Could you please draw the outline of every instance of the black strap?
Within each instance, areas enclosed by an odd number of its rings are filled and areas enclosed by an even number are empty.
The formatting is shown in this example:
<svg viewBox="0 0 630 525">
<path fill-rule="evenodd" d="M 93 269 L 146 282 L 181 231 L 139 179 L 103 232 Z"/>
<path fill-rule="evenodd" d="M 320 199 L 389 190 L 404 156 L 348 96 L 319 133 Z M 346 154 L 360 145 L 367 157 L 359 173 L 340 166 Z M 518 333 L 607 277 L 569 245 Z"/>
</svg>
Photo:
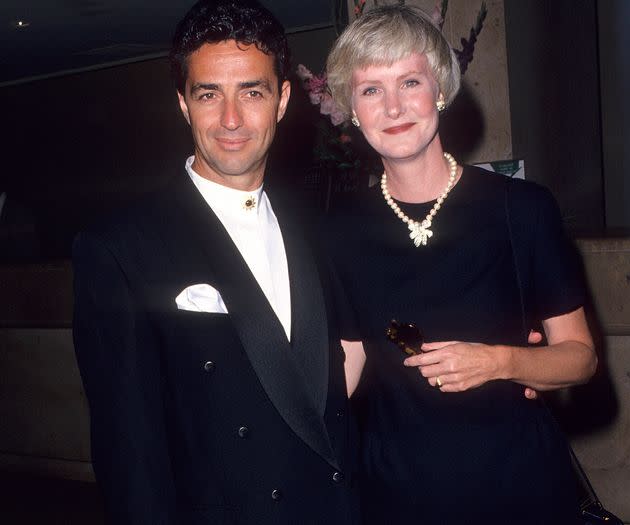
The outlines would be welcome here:
<svg viewBox="0 0 630 525">
<path fill-rule="evenodd" d="M 504 204 L 506 221 L 513 261 L 519 293 L 522 328 L 522 333 L 526 339 L 529 333 L 529 327 L 527 321 L 525 302 L 525 297 L 521 272 L 521 267 L 518 263 L 518 259 L 516 252 L 514 240 L 513 221 L 510 213 L 509 194 L 510 194 L 509 190 L 512 179 L 506 177 Z"/>
</svg>

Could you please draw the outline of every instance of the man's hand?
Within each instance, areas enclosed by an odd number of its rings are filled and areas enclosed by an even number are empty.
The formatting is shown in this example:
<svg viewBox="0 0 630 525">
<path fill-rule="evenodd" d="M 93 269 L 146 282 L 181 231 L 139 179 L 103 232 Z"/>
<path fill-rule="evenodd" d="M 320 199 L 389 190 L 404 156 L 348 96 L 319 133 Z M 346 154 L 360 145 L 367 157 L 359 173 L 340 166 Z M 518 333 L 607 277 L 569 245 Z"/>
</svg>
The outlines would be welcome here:
<svg viewBox="0 0 630 525">
<path fill-rule="evenodd" d="M 538 398 L 538 392 L 530 387 L 526 387 L 524 391 L 524 394 L 527 399 L 534 400 Z"/>
<path fill-rule="evenodd" d="M 529 334 L 528 337 L 528 342 L 530 345 L 534 345 L 538 344 L 542 341 L 543 337 L 541 333 L 532 329 Z"/>
<path fill-rule="evenodd" d="M 530 330 L 528 337 L 528 343 L 531 345 L 535 345 L 540 343 L 543 339 L 542 333 L 534 330 Z M 538 398 L 538 394 L 537 391 L 529 387 L 525 387 L 524 394 L 527 399 L 534 400 Z"/>
</svg>

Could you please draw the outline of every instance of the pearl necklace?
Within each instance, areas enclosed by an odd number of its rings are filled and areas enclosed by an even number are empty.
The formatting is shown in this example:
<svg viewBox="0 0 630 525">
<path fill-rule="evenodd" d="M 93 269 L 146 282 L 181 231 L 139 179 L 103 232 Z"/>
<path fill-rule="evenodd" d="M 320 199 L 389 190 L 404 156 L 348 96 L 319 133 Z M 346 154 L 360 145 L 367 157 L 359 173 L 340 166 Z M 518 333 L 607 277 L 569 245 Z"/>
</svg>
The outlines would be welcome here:
<svg viewBox="0 0 630 525">
<path fill-rule="evenodd" d="M 443 202 L 454 185 L 457 174 L 457 162 L 449 153 L 444 152 L 444 157 L 448 162 L 450 174 L 448 184 L 433 206 L 423 221 L 419 222 L 408 217 L 400 208 L 391 196 L 387 188 L 387 176 L 385 172 L 381 176 L 381 190 L 386 202 L 396 215 L 403 223 L 407 224 L 410 231 L 409 237 L 412 239 L 417 248 L 421 245 L 426 246 L 429 238 L 433 237 L 433 232 L 431 229 L 432 221 L 440 208 Z"/>
</svg>

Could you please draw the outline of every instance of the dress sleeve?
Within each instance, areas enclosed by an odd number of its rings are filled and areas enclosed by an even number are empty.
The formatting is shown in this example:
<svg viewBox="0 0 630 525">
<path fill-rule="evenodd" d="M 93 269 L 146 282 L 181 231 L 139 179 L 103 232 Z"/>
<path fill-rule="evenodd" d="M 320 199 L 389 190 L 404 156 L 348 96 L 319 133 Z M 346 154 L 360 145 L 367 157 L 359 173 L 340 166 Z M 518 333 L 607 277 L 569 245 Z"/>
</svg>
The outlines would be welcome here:
<svg viewBox="0 0 630 525">
<path fill-rule="evenodd" d="M 558 205 L 549 190 L 537 185 L 532 185 L 532 208 L 537 212 L 531 217 L 534 222 L 532 258 L 532 284 L 534 314 L 537 319 L 542 320 L 571 312 L 584 304 L 586 295 L 580 256 L 572 241 L 568 238 L 564 230 Z"/>
<path fill-rule="evenodd" d="M 321 250 L 324 254 L 332 289 L 336 320 L 341 339 L 352 341 L 357 341 L 361 339 L 357 316 L 345 288 L 342 277 L 342 265 L 341 254 L 346 253 L 344 249 L 344 231 L 343 224 L 334 212 L 325 217 L 322 217 L 318 224 L 316 237 Z"/>
<path fill-rule="evenodd" d="M 335 267 L 334 263 L 331 263 L 330 273 L 333 289 L 335 312 L 337 318 L 337 322 L 341 339 L 349 341 L 356 341 L 361 340 L 360 331 L 358 325 L 356 314 L 352 306 L 346 293 L 342 282 Z"/>
</svg>

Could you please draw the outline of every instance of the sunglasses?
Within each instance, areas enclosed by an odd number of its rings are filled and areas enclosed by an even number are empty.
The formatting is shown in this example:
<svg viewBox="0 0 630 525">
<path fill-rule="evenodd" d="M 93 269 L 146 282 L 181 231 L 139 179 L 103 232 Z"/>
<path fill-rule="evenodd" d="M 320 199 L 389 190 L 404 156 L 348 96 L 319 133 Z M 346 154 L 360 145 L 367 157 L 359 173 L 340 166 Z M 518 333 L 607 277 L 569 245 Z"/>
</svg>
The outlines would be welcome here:
<svg viewBox="0 0 630 525">
<path fill-rule="evenodd" d="M 421 332 L 415 324 L 411 323 L 401 323 L 394 319 L 390 323 L 385 332 L 388 340 L 394 344 L 406 354 L 410 356 L 422 353 L 421 346 L 423 343 L 423 337 Z"/>
</svg>

